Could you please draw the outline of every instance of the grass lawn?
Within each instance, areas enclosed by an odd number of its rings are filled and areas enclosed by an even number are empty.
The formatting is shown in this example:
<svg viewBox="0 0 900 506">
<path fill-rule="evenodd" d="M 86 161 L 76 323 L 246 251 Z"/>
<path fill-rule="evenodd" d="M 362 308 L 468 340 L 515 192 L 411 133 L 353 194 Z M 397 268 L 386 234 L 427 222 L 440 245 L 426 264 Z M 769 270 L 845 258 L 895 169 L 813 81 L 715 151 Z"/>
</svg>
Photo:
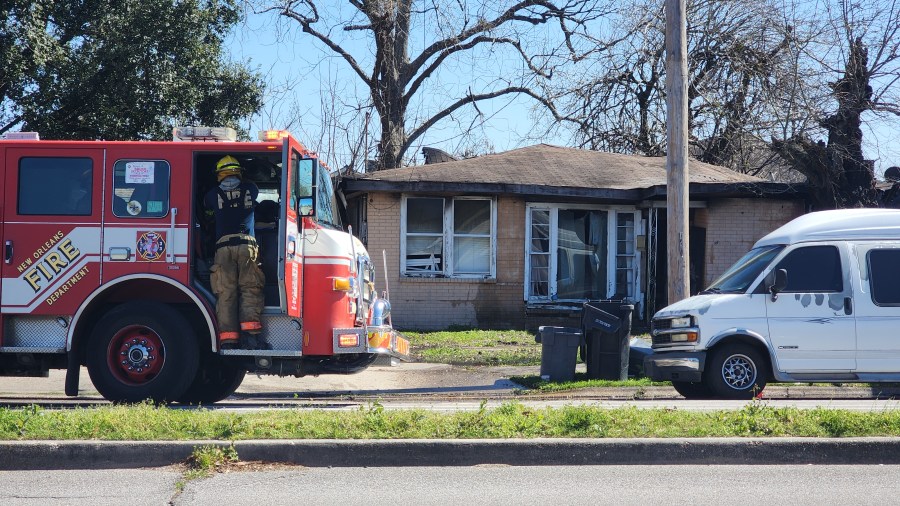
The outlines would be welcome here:
<svg viewBox="0 0 900 506">
<path fill-rule="evenodd" d="M 539 365 L 541 358 L 541 345 L 535 341 L 535 334 L 527 331 L 511 330 L 462 330 L 458 331 L 441 331 L 431 332 L 405 331 L 401 332 L 410 340 L 412 353 L 415 361 L 434 363 L 445 363 L 457 365 L 489 365 L 498 366 Z"/>
<path fill-rule="evenodd" d="M 146 404 L 63 410 L 44 410 L 40 408 L 10 409 L 0 408 L 0 440 L 183 440 L 314 439 L 525 438 L 548 437 L 725 437 L 794 436 L 811 437 L 900 436 L 900 411 L 862 412 L 822 409 L 774 408 L 756 401 L 737 411 L 695 412 L 674 409 L 604 408 L 576 406 L 560 408 L 533 408 L 512 401 L 497 408 L 463 412 L 437 412 L 421 410 L 386 410 L 377 402 L 356 411 L 290 410 L 251 412 L 228 412 L 213 410 L 180 410 Z"/>
</svg>

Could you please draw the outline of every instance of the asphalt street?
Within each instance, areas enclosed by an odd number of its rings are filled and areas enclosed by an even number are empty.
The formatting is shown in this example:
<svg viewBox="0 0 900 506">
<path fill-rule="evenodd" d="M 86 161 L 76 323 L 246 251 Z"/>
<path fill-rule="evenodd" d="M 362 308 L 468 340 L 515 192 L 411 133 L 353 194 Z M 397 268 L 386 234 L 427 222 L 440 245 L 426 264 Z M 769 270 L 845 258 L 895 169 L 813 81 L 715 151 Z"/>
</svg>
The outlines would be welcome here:
<svg viewBox="0 0 900 506">
<path fill-rule="evenodd" d="M 185 482 L 182 491 L 177 483 L 184 481 L 181 468 L 38 472 L 32 471 L 0 471 L 0 495 L 6 504 L 28 506 L 85 505 L 174 505 L 239 504 L 294 505 L 300 503 L 323 505 L 445 505 L 449 504 L 486 505 L 645 505 L 649 504 L 738 505 L 780 504 L 826 506 L 895 504 L 899 489 L 900 466 L 768 466 L 724 465 L 700 466 L 548 466 L 516 467 L 491 465 L 462 467 L 318 468 L 287 467 L 235 470 Z"/>
</svg>

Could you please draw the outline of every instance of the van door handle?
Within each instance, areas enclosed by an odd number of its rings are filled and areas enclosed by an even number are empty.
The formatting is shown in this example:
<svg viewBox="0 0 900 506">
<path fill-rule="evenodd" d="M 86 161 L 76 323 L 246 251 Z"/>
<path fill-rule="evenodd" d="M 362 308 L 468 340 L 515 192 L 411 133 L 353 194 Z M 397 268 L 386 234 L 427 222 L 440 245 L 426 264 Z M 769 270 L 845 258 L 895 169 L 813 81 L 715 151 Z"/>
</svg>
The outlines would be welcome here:
<svg viewBox="0 0 900 506">
<path fill-rule="evenodd" d="M 4 256 L 4 260 L 6 264 L 10 264 L 13 257 L 13 241 L 8 239 L 5 243 Z"/>
<path fill-rule="evenodd" d="M 851 315 L 853 311 L 852 310 L 852 298 L 850 297 L 845 297 L 844 300 L 844 309 L 845 315 Z"/>
</svg>

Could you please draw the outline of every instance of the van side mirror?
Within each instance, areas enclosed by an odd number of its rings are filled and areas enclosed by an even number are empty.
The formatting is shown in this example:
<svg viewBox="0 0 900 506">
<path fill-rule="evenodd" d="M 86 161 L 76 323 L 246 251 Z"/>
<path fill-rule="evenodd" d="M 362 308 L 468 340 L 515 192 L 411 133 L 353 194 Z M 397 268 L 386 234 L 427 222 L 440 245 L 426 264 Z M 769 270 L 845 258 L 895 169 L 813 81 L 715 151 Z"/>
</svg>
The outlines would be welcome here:
<svg viewBox="0 0 900 506">
<path fill-rule="evenodd" d="M 773 301 L 777 300 L 778 293 L 784 290 L 787 284 L 787 273 L 786 269 L 778 269 L 771 272 L 766 276 L 765 283 L 768 290 L 771 293 Z"/>
</svg>

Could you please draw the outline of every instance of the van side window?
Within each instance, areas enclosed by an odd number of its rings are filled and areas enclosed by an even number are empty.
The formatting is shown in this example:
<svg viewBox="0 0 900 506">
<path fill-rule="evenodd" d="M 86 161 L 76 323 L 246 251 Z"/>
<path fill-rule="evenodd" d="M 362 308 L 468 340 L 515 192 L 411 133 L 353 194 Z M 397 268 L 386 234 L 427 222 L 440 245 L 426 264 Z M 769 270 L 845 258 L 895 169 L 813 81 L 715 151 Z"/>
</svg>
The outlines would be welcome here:
<svg viewBox="0 0 900 506">
<path fill-rule="evenodd" d="M 897 281 L 900 277 L 900 249 L 875 249 L 868 252 L 868 258 L 869 280 L 871 284 L 872 299 L 876 305 L 885 306 L 895 306 L 900 305 L 900 285 Z"/>
<path fill-rule="evenodd" d="M 833 246 L 810 246 L 796 249 L 790 252 L 775 268 L 787 270 L 787 285 L 783 292 L 797 292 L 801 293 L 822 292 L 843 292 L 843 277 L 839 250 Z"/>
<path fill-rule="evenodd" d="M 168 162 L 159 160 L 117 160 L 114 166 L 113 193 L 114 192 L 112 209 L 115 216 L 122 218 L 155 218 L 167 216 L 169 208 L 169 197 L 170 167 Z"/>
<path fill-rule="evenodd" d="M 21 215 L 88 216 L 92 215 L 93 165 L 91 158 L 61 157 L 23 157 L 19 163 L 17 212 Z"/>
</svg>

